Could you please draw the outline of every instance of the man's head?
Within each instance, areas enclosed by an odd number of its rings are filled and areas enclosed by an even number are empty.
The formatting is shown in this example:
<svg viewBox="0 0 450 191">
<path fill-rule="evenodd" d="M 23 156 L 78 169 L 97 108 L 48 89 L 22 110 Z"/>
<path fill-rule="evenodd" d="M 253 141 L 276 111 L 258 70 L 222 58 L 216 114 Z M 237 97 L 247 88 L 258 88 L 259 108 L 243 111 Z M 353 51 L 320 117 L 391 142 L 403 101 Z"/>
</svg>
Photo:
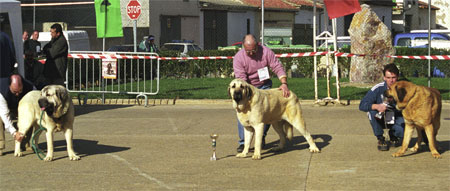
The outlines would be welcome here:
<svg viewBox="0 0 450 191">
<path fill-rule="evenodd" d="M 244 37 L 242 44 L 245 51 L 248 56 L 252 56 L 256 54 L 258 50 L 257 41 L 254 35 L 250 34 L 249 34 Z"/>
<path fill-rule="evenodd" d="M 35 30 L 34 30 L 32 34 L 32 39 L 36 41 L 38 40 L 39 36 L 39 31 Z"/>
<path fill-rule="evenodd" d="M 151 36 L 148 36 L 147 41 L 152 44 L 154 43 L 154 39 L 155 39 L 153 35 L 149 35 Z"/>
<path fill-rule="evenodd" d="M 398 79 L 399 75 L 399 71 L 395 64 L 389 64 L 384 66 L 383 73 L 384 77 L 383 78 L 386 83 L 387 83 L 388 87 L 389 87 L 395 83 Z"/>
<path fill-rule="evenodd" d="M 17 74 L 14 74 L 10 76 L 10 86 L 9 86 L 11 93 L 15 95 L 15 96 L 19 96 L 22 92 L 23 88 L 23 85 L 21 76 Z"/>
<path fill-rule="evenodd" d="M 62 28 L 60 24 L 56 23 L 54 24 L 49 28 L 51 28 L 50 30 L 52 38 L 56 38 L 60 36 L 61 34 L 62 36 Z"/>
<path fill-rule="evenodd" d="M 29 35 L 27 31 L 23 31 L 23 36 L 22 37 L 24 41 L 29 39 Z"/>
</svg>

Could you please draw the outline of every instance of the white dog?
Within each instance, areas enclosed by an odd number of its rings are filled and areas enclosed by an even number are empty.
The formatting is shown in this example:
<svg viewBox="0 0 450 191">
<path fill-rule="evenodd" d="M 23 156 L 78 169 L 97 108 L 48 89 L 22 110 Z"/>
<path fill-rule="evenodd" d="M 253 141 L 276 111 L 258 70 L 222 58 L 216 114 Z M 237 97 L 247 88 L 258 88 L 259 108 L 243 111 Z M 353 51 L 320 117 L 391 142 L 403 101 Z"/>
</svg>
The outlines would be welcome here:
<svg viewBox="0 0 450 191">
<path fill-rule="evenodd" d="M 255 151 L 252 158 L 257 160 L 261 158 L 261 146 L 264 124 L 271 124 L 280 137 L 280 144 L 274 150 L 279 150 L 283 149 L 286 141 L 286 138 L 291 139 L 293 135 L 292 130 L 292 126 L 298 130 L 303 135 L 310 146 L 309 148 L 310 152 L 319 152 L 319 150 L 310 134 L 306 129 L 299 101 L 296 95 L 292 91 L 288 98 L 283 97 L 282 93 L 283 92 L 277 89 L 265 90 L 260 90 L 240 79 L 234 79 L 229 85 L 228 92 L 233 101 L 233 106 L 236 110 L 238 119 L 244 127 L 245 140 L 243 152 L 236 155 L 238 158 L 246 157 L 249 150 L 250 143 L 253 137 L 253 131 L 255 134 Z"/>
<path fill-rule="evenodd" d="M 47 149 L 47 153 L 44 159 L 46 161 L 52 161 L 54 149 L 53 142 L 53 132 L 63 131 L 66 139 L 68 156 L 70 160 L 78 160 L 81 158 L 74 153 L 72 142 L 73 134 L 74 112 L 74 107 L 71 98 L 67 89 L 59 85 L 50 85 L 45 87 L 40 91 L 31 91 L 24 96 L 19 103 L 18 112 L 18 127 L 20 133 L 25 134 L 32 127 L 39 128 L 39 123 L 41 116 L 41 108 L 46 109 L 42 117 L 42 126 L 46 129 Z M 19 157 L 23 155 L 20 149 L 20 142 L 15 142 L 15 156 Z M 38 144 L 39 134 L 35 138 L 35 144 Z"/>
</svg>

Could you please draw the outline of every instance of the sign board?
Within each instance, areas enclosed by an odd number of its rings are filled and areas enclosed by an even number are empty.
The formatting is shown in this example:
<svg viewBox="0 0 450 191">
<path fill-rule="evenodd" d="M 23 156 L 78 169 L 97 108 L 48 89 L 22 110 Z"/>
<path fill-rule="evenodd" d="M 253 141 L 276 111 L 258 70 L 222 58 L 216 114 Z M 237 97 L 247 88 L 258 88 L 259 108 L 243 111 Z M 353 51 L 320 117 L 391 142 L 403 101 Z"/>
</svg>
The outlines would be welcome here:
<svg viewBox="0 0 450 191">
<path fill-rule="evenodd" d="M 117 79 L 117 59 L 105 58 L 107 59 L 102 59 L 102 77 L 105 79 Z"/>
<path fill-rule="evenodd" d="M 128 17 L 132 20 L 137 20 L 139 17 L 141 13 L 141 5 L 138 0 L 130 0 L 126 8 Z"/>
</svg>

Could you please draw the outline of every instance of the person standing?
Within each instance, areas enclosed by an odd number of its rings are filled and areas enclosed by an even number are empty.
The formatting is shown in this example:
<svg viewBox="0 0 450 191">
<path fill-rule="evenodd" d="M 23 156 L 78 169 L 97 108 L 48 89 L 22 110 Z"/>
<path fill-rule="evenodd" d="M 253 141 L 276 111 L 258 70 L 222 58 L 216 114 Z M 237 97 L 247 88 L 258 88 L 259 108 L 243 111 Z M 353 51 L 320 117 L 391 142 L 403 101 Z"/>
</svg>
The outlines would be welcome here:
<svg viewBox="0 0 450 191">
<path fill-rule="evenodd" d="M 46 77 L 49 84 L 64 85 L 66 73 L 67 66 L 68 46 L 66 39 L 63 34 L 61 25 L 56 23 L 52 25 L 50 30 L 51 34 L 51 41 L 44 46 L 43 51 L 46 57 L 46 60 L 44 68 L 44 73 Z"/>
<path fill-rule="evenodd" d="M 23 42 L 24 42 L 29 39 L 29 35 L 28 31 L 24 30 L 23 33 L 23 37 L 22 35 Z"/>
<path fill-rule="evenodd" d="M 270 79 L 269 68 L 277 75 L 281 83 L 280 89 L 283 93 L 283 97 L 289 97 L 290 93 L 287 83 L 287 76 L 283 67 L 272 50 L 258 43 L 256 39 L 252 34 L 249 34 L 244 37 L 242 44 L 243 44 L 243 48 L 235 54 L 233 61 L 233 66 L 235 77 L 244 80 L 259 89 L 268 89 L 272 87 L 272 82 Z M 236 152 L 242 152 L 244 145 L 244 128 L 238 119 L 239 145 Z M 265 147 L 265 137 L 270 126 L 270 124 L 265 124 L 262 142 L 262 147 Z"/>
<path fill-rule="evenodd" d="M 155 38 L 154 37 L 153 35 L 150 35 L 140 43 L 139 47 L 140 51 L 145 52 L 149 52 L 158 53 L 159 51 L 157 47 L 154 43 Z"/>
<path fill-rule="evenodd" d="M 9 77 L 14 69 L 14 65 L 16 62 L 15 53 L 10 37 L 5 33 L 0 31 L 0 78 L 5 78 Z"/>
<path fill-rule="evenodd" d="M 385 151 L 389 150 L 389 143 L 385 139 L 383 135 L 383 128 L 387 128 L 390 127 L 389 133 L 390 137 L 390 141 L 396 146 L 400 144 L 403 138 L 404 132 L 404 120 L 401 111 L 396 110 L 394 101 L 393 105 L 388 105 L 385 101 L 384 92 L 396 82 L 398 81 L 399 71 L 395 64 L 389 64 L 384 66 L 383 72 L 384 78 L 383 76 L 384 81 L 373 86 L 366 94 L 361 101 L 359 106 L 359 110 L 362 111 L 367 112 L 368 116 L 373 132 L 376 137 L 378 141 L 377 149 L 381 151 Z"/>
<path fill-rule="evenodd" d="M 26 40 L 24 43 L 24 52 L 25 54 L 28 50 L 29 51 L 33 52 L 33 57 L 35 58 L 39 56 L 41 52 L 41 43 L 38 41 L 39 37 L 39 31 L 35 30 L 34 30 L 32 34 L 31 39 Z"/>
</svg>

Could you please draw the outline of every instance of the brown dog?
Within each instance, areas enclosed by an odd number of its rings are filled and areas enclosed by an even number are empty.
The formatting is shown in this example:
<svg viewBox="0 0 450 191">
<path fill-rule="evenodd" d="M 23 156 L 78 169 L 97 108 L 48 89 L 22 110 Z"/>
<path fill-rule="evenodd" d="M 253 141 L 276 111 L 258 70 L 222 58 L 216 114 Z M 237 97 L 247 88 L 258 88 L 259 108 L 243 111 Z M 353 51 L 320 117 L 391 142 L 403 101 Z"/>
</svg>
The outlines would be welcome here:
<svg viewBox="0 0 450 191">
<path fill-rule="evenodd" d="M 436 136 L 440 127 L 440 117 L 442 105 L 441 98 L 439 91 L 435 89 L 417 85 L 406 81 L 399 81 L 394 84 L 385 92 L 385 96 L 388 97 L 392 96 L 397 103 L 396 108 L 401 111 L 405 121 L 405 126 L 404 137 L 401 148 L 395 153 L 391 155 L 394 157 L 399 157 L 403 155 L 407 149 L 415 126 L 418 137 L 416 144 L 411 150 L 415 152 L 417 151 L 422 140 L 422 135 L 421 130 L 424 129 L 429 141 L 429 148 L 434 158 L 439 158 L 441 157 L 436 148 L 437 143 Z"/>
</svg>

